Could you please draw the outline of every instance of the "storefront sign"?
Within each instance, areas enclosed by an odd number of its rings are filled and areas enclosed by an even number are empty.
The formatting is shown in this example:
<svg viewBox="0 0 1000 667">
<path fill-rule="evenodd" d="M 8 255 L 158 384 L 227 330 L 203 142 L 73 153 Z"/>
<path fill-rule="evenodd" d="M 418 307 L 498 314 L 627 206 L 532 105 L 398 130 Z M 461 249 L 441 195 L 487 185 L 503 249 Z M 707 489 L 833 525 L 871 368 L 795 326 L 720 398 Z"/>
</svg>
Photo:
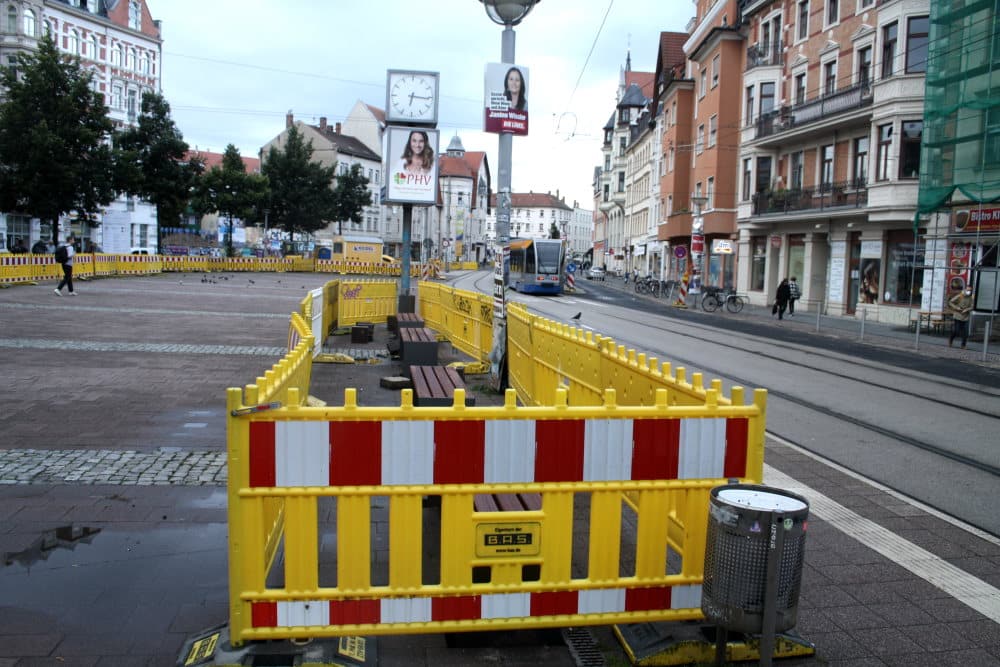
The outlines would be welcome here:
<svg viewBox="0 0 1000 667">
<path fill-rule="evenodd" d="M 734 252 L 732 241 L 725 239 L 714 239 L 712 245 L 712 254 L 733 254 Z"/>
<path fill-rule="evenodd" d="M 781 248 L 782 244 L 782 237 L 778 235 L 774 235 L 770 237 L 771 247 L 774 248 Z"/>
<path fill-rule="evenodd" d="M 1000 208 L 966 209 L 956 210 L 954 214 L 953 231 L 960 233 L 995 233 L 1000 232 Z"/>
<path fill-rule="evenodd" d="M 704 253 L 704 243 L 705 239 L 704 235 L 700 234 L 695 234 L 693 233 L 691 237 L 691 252 L 694 254 L 699 254 Z"/>
<path fill-rule="evenodd" d="M 830 267 L 830 281 L 828 287 L 828 301 L 832 303 L 843 303 L 843 290 L 845 278 L 845 258 L 842 256 L 835 256 L 831 258 Z"/>
<path fill-rule="evenodd" d="M 639 256 L 644 256 L 646 253 L 646 245 L 637 245 L 634 252 L 634 256 L 638 257 Z"/>
<path fill-rule="evenodd" d="M 861 249 L 860 258 L 866 258 L 881 259 L 882 255 L 882 240 L 876 241 L 861 241 Z"/>
</svg>

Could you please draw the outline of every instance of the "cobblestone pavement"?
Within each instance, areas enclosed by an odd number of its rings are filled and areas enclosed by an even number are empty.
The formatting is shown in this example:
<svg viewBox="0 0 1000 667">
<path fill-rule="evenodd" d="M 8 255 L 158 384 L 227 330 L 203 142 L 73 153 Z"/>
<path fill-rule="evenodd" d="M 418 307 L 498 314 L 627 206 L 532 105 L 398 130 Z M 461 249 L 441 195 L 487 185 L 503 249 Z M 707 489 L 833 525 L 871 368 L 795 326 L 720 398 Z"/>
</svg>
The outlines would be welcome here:
<svg viewBox="0 0 1000 667">
<path fill-rule="evenodd" d="M 48 450 L 20 449 L 16 450 L 0 450 L 0 484 L 62 484 L 66 483 L 112 485 L 224 485 L 227 479 L 226 452 L 184 451 L 164 451 L 146 452 L 103 450 Z"/>
</svg>

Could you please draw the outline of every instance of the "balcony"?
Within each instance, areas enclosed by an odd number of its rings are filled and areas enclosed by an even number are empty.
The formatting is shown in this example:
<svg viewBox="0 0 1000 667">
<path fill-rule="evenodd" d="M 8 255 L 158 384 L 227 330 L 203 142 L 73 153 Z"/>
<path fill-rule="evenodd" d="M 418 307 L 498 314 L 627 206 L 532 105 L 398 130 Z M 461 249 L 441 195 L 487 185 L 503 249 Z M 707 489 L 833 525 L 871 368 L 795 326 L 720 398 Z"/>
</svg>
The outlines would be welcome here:
<svg viewBox="0 0 1000 667">
<path fill-rule="evenodd" d="M 834 210 L 856 209 L 866 207 L 868 202 L 868 190 L 866 181 L 848 181 L 844 182 L 822 184 L 816 187 L 776 191 L 763 191 L 754 195 L 752 199 L 752 215 L 782 214 L 786 215 L 804 212 L 820 212 Z"/>
<path fill-rule="evenodd" d="M 782 44 L 780 40 L 773 40 L 769 42 L 760 42 L 751 46 L 747 50 L 747 61 L 746 72 L 758 67 L 769 66 L 778 66 L 782 64 Z"/>
<path fill-rule="evenodd" d="M 759 139 L 828 119 L 829 117 L 870 106 L 873 100 L 870 83 L 865 82 L 853 85 L 814 100 L 766 113 L 757 119 L 755 139 Z"/>
</svg>

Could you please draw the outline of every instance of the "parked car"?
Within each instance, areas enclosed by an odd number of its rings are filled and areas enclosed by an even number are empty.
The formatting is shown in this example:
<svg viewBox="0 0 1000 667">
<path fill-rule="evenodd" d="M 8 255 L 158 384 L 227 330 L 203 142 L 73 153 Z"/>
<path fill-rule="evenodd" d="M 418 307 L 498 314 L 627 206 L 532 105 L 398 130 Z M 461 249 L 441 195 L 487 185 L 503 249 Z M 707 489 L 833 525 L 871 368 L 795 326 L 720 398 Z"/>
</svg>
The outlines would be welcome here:
<svg viewBox="0 0 1000 667">
<path fill-rule="evenodd" d="M 604 281 L 606 273 L 602 267 L 595 266 L 591 266 L 588 270 L 587 274 L 587 278 L 591 280 L 599 280 Z"/>
</svg>

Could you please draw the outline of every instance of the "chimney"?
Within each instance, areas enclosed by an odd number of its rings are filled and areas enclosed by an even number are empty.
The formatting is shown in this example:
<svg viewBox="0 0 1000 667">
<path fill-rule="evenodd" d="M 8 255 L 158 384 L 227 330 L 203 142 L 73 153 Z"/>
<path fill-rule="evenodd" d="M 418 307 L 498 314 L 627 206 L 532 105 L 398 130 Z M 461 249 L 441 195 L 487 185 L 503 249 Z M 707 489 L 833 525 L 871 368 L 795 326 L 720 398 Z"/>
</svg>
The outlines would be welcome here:
<svg viewBox="0 0 1000 667">
<path fill-rule="evenodd" d="M 320 117 L 320 122 L 319 127 L 320 131 L 325 131 L 327 127 L 327 118 L 325 117 Z"/>
<path fill-rule="evenodd" d="M 335 133 L 339 135 L 341 132 L 342 125 L 340 121 L 335 124 Z"/>
<path fill-rule="evenodd" d="M 290 129 L 294 123 L 294 118 L 293 114 L 290 109 L 286 114 L 286 129 Z"/>
</svg>

